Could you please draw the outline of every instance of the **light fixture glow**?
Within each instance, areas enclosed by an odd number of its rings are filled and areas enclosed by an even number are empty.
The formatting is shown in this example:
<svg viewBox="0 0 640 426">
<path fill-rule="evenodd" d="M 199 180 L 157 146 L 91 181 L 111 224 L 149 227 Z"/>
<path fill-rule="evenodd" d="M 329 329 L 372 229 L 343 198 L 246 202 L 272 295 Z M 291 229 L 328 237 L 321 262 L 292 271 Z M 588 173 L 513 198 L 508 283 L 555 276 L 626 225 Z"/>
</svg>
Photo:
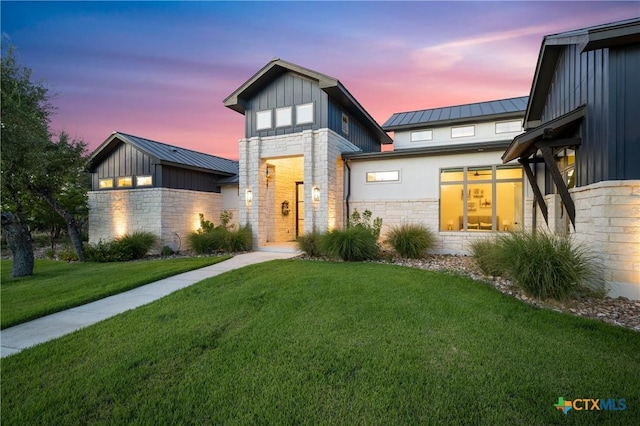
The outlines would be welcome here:
<svg viewBox="0 0 640 426">
<path fill-rule="evenodd" d="M 253 196 L 252 195 L 252 191 L 251 189 L 247 189 L 246 192 L 246 196 L 245 198 L 247 207 L 248 205 L 249 207 L 252 203 Z"/>
<path fill-rule="evenodd" d="M 314 187 L 312 191 L 312 199 L 315 203 L 316 202 L 320 201 L 320 190 L 318 187 Z"/>
</svg>

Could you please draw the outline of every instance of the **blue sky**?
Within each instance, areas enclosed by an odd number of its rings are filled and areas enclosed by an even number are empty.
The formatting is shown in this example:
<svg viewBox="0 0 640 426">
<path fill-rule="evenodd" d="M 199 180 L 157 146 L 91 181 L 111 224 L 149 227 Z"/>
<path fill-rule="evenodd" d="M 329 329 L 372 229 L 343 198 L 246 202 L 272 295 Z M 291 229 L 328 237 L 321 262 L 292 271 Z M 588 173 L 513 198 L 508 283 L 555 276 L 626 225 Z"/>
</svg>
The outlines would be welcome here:
<svg viewBox="0 0 640 426">
<path fill-rule="evenodd" d="M 88 142 L 92 150 L 116 130 L 222 156 L 237 158 L 237 140 L 243 136 L 243 116 L 223 107 L 221 101 L 275 56 L 338 78 L 380 124 L 395 112 L 528 95 L 543 35 L 640 16 L 640 2 L 13 2 L 1 1 L 2 43 L 15 45 L 20 63 L 32 69 L 35 78 L 44 81 L 54 96 L 57 111 L 52 120 L 52 129 L 65 131 Z"/>
</svg>

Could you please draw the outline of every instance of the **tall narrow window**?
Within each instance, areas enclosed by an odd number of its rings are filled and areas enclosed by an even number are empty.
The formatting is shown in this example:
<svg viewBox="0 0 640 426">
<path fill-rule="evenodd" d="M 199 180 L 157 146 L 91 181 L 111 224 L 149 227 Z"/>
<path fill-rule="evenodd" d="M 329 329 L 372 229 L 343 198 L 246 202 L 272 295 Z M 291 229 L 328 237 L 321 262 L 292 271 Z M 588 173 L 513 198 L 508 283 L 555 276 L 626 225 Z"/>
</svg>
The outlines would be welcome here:
<svg viewBox="0 0 640 426">
<path fill-rule="evenodd" d="M 313 123 L 313 103 L 307 103 L 309 104 L 296 105 L 296 124 L 300 124 Z"/>
<path fill-rule="evenodd" d="M 349 117 L 344 112 L 342 115 L 342 133 L 346 135 L 350 134 L 349 133 Z"/>
<path fill-rule="evenodd" d="M 440 176 L 440 231 L 512 231 L 520 228 L 522 224 L 523 212 L 523 188 L 522 169 L 518 166 L 486 166 L 482 167 L 464 167 L 452 169 L 442 169 Z"/>
<path fill-rule="evenodd" d="M 256 130 L 272 129 L 272 115 L 271 110 L 266 110 L 262 111 L 256 111 Z"/>
</svg>

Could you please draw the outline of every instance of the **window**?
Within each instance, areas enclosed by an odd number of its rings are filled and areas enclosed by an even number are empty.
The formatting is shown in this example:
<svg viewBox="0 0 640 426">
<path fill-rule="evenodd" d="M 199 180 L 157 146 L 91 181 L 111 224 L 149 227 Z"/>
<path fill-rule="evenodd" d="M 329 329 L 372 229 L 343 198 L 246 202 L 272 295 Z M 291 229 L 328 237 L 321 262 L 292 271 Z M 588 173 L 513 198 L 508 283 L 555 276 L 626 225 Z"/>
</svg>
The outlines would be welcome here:
<svg viewBox="0 0 640 426">
<path fill-rule="evenodd" d="M 346 135 L 350 134 L 349 133 L 349 118 L 344 112 L 342 115 L 342 133 Z"/>
<path fill-rule="evenodd" d="M 314 104 L 310 103 L 296 106 L 296 124 L 300 124 L 313 123 L 313 105 Z"/>
<path fill-rule="evenodd" d="M 474 136 L 475 134 L 475 126 L 473 125 L 469 125 L 471 126 L 467 126 L 453 127 L 451 129 L 451 137 L 454 138 L 465 137 Z"/>
<path fill-rule="evenodd" d="M 151 186 L 152 184 L 152 176 L 150 175 L 147 175 L 143 176 L 136 176 L 136 187 L 147 186 Z"/>
<path fill-rule="evenodd" d="M 366 182 L 380 182 L 399 181 L 399 170 L 393 171 L 368 172 L 367 171 L 366 178 Z"/>
<path fill-rule="evenodd" d="M 522 124 L 522 120 L 515 120 L 513 121 L 499 122 L 495 123 L 495 134 L 514 132 L 523 132 Z"/>
<path fill-rule="evenodd" d="M 114 181 L 113 178 L 102 178 L 100 179 L 99 180 L 99 189 L 112 189 L 114 185 Z"/>
<path fill-rule="evenodd" d="M 464 167 L 448 169 L 442 169 L 440 175 L 440 231 L 466 231 L 470 232 L 485 231 L 513 231 L 521 225 L 523 216 L 523 175 L 522 168 L 518 166 L 484 166 L 482 167 Z"/>
<path fill-rule="evenodd" d="M 130 176 L 126 177 L 118 177 L 117 180 L 117 187 L 132 187 L 132 177 Z"/>
<path fill-rule="evenodd" d="M 411 134 L 410 138 L 411 142 L 416 142 L 432 140 L 433 138 L 433 131 L 431 130 L 425 130 L 423 131 L 417 131 L 411 132 Z"/>
<path fill-rule="evenodd" d="M 292 125 L 292 107 L 285 107 L 276 109 L 276 127 L 283 127 Z"/>
<path fill-rule="evenodd" d="M 256 112 L 256 130 L 271 129 L 272 127 L 272 115 L 271 110 L 260 111 Z"/>
</svg>

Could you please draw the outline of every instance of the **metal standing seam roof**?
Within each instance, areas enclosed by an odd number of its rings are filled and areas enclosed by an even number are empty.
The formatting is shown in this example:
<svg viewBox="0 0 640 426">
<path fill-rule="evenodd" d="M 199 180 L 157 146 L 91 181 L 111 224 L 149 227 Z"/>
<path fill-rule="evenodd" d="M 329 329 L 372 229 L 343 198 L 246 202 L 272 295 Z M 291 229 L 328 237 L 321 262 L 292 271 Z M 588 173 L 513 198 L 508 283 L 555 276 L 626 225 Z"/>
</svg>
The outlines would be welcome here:
<svg viewBox="0 0 640 426">
<path fill-rule="evenodd" d="M 238 161 L 232 160 L 179 147 L 120 132 L 115 132 L 111 136 L 92 156 L 92 160 L 99 156 L 99 154 L 117 138 L 134 146 L 147 154 L 161 163 L 187 166 L 200 169 L 209 170 L 223 174 L 233 175 L 237 175 L 239 171 L 239 165 Z"/>
<path fill-rule="evenodd" d="M 398 113 L 394 113 L 382 126 L 385 131 L 389 131 L 419 127 L 424 127 L 424 125 L 431 125 L 466 121 L 488 117 L 497 117 L 501 115 L 514 114 L 524 114 L 527 108 L 528 96 L 513 98 L 438 108 Z"/>
</svg>

